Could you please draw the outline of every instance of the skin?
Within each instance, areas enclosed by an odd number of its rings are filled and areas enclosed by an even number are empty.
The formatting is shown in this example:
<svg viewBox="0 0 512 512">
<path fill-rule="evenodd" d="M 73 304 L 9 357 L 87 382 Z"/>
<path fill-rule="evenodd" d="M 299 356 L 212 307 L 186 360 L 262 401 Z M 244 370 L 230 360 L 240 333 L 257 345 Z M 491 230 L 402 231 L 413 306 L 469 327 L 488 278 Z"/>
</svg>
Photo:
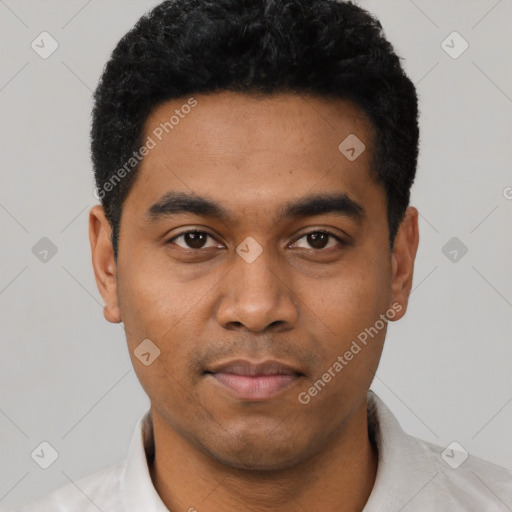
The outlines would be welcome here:
<svg viewBox="0 0 512 512">
<path fill-rule="evenodd" d="M 375 481 L 379 455 L 368 437 L 366 395 L 379 363 L 386 332 L 385 326 L 307 405 L 298 401 L 298 394 L 308 390 L 349 348 L 354 339 L 394 305 L 400 307 L 393 320 L 404 316 L 411 287 L 418 240 L 418 211 L 409 207 L 390 251 L 385 190 L 370 174 L 372 127 L 360 109 L 348 101 L 287 94 L 264 98 L 229 92 L 195 96 L 199 104 L 142 161 L 136 181 L 123 204 L 117 264 L 110 244 L 111 228 L 100 205 L 92 208 L 89 219 L 93 266 L 108 322 L 123 322 L 134 369 L 151 402 L 156 451 L 155 461 L 150 470 L 155 487 L 169 510 L 209 512 L 224 510 L 269 511 L 362 511 Z M 275 396 L 261 402 L 236 399 L 217 382 L 202 373 L 209 365 L 238 358 L 255 360 L 276 359 L 300 369 L 304 376 Z M 343 192 L 365 209 L 361 220 L 331 213 L 302 218 L 279 218 L 278 211 L 285 202 L 312 194 Z M 194 193 L 222 204 L 233 218 L 228 222 L 188 213 L 149 220 L 146 211 L 168 191 Z M 187 98 L 161 104 L 146 121 L 145 136 L 183 105 Z M 367 148 L 355 161 L 348 161 L 337 146 L 350 134 L 356 134 Z M 150 339 L 162 351 L 150 366 L 143 365 L 133 353 L 143 339 Z M 247 263 L 235 250 L 248 237 L 255 238 L 263 252 L 253 263 Z M 170 239 L 194 227 L 208 233 L 201 248 L 185 237 Z M 328 229 L 349 244 L 328 237 L 323 246 L 304 235 Z"/>
</svg>

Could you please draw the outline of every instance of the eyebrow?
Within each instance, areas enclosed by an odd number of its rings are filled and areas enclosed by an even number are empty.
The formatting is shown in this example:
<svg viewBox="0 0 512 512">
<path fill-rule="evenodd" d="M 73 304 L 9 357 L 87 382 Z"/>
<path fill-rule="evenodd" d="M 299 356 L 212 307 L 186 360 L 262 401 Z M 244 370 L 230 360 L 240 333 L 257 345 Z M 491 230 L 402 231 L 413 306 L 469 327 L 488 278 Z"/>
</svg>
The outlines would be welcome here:
<svg viewBox="0 0 512 512">
<path fill-rule="evenodd" d="M 279 208 L 278 213 L 278 219 L 287 218 L 304 218 L 318 215 L 333 214 L 354 219 L 360 222 L 365 216 L 365 209 L 345 193 L 313 195 L 290 201 Z M 167 193 L 148 209 L 145 216 L 152 223 L 173 215 L 188 213 L 200 216 L 214 218 L 226 223 L 232 220 L 230 213 L 221 205 L 207 198 L 189 193 L 171 191 Z"/>
</svg>

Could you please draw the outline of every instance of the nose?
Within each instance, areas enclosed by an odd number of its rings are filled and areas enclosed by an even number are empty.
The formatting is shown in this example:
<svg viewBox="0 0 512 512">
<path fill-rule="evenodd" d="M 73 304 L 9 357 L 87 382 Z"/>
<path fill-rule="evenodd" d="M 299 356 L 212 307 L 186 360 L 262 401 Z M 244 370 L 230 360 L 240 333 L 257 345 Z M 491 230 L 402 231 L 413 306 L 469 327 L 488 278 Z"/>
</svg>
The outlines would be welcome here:
<svg viewBox="0 0 512 512">
<path fill-rule="evenodd" d="M 259 332 L 268 329 L 279 331 L 291 329 L 296 325 L 298 314 L 297 301 L 290 286 L 286 271 L 281 268 L 277 259 L 271 257 L 270 251 L 265 250 L 253 261 L 249 263 L 237 254 L 234 255 L 234 266 L 222 282 L 223 290 L 217 309 L 217 320 L 224 328 L 232 330 L 245 327 L 248 331 Z"/>
</svg>

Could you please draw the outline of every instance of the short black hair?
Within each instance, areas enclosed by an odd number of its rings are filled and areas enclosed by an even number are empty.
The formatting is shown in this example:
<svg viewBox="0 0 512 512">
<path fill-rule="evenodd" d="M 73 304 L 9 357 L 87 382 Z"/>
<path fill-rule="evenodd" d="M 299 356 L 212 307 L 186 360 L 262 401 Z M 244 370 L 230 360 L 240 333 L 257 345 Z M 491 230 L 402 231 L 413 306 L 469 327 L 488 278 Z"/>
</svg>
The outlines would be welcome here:
<svg viewBox="0 0 512 512">
<path fill-rule="evenodd" d="M 283 92 L 344 99 L 354 102 L 369 118 L 374 134 L 372 148 L 372 173 L 386 191 L 390 247 L 410 201 L 410 191 L 416 172 L 419 138 L 417 97 L 415 87 L 400 65 L 400 59 L 385 36 L 380 22 L 370 13 L 351 2 L 332 0 L 169 0 L 162 3 L 140 18 L 136 24 L 118 43 L 106 65 L 94 96 L 91 136 L 91 147 L 97 192 L 112 228 L 112 243 L 116 260 L 122 205 L 137 175 L 137 160 L 128 170 L 126 164 L 141 147 L 145 123 L 150 113 L 163 102 L 193 94 L 229 91 L 270 95 Z M 124 166 L 125 172 L 116 174 Z"/>
</svg>

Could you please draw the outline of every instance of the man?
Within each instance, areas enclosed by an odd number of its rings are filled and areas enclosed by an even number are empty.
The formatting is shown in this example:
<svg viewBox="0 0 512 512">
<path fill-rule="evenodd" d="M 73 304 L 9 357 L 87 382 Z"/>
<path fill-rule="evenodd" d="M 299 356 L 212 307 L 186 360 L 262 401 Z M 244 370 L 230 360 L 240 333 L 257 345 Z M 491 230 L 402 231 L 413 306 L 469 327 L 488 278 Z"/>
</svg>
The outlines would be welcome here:
<svg viewBox="0 0 512 512">
<path fill-rule="evenodd" d="M 127 460 L 56 491 L 24 511 L 282 511 L 333 512 L 511 510 L 512 478 L 509 471 L 471 456 L 454 470 L 441 457 L 441 448 L 405 434 L 385 404 L 369 388 L 379 363 L 388 322 L 400 319 L 406 312 L 419 236 L 417 210 L 409 205 L 409 191 L 415 176 L 418 150 L 417 97 L 378 21 L 354 4 L 329 0 L 177 0 L 162 3 L 139 22 L 116 46 L 96 91 L 92 131 L 92 152 L 99 204 L 90 211 L 90 238 L 94 271 L 108 322 L 123 322 L 134 368 L 152 406 L 136 427 Z"/>
</svg>

